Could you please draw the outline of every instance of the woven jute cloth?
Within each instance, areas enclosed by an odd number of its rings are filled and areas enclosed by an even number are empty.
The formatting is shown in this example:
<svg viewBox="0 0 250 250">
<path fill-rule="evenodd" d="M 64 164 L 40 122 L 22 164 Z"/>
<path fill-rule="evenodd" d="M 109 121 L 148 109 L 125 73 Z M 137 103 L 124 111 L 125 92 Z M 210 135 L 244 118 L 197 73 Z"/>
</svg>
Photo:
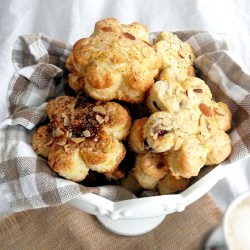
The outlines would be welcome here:
<svg viewBox="0 0 250 250">
<path fill-rule="evenodd" d="M 149 250 L 147 249 L 168 250 L 199 250 L 203 249 L 204 245 L 212 230 L 216 228 L 222 221 L 222 212 L 207 194 L 188 207 L 182 212 L 178 212 L 167 215 L 164 221 L 156 228 L 150 232 L 143 235 L 129 237 L 125 236 L 117 235 L 109 231 L 97 221 L 95 217 L 70 206 L 66 204 L 54 207 L 30 210 L 14 213 L 0 219 L 0 249 L 5 250 L 25 250 L 44 249 L 48 250 L 53 249 L 67 250 L 72 249 L 100 250 L 107 249 L 130 249 Z"/>
<path fill-rule="evenodd" d="M 64 84 L 67 73 L 65 66 L 65 61 L 71 51 L 71 46 L 63 42 L 55 40 L 43 34 L 21 35 L 17 40 L 13 52 L 13 62 L 17 70 L 10 81 L 8 92 L 8 105 L 10 114 L 8 118 L 0 122 L 0 191 L 5 197 L 6 205 L 9 211 L 15 212 L 30 209 L 60 205 L 84 193 L 91 192 L 115 200 L 129 199 L 133 197 L 131 193 L 120 187 L 110 186 L 88 187 L 61 178 L 48 167 L 47 160 L 40 157 L 34 152 L 31 146 L 32 135 L 36 126 L 45 119 L 44 108 L 48 100 L 64 93 Z M 190 43 L 196 55 L 195 65 L 210 88 L 216 101 L 221 101 L 227 103 L 232 111 L 233 119 L 230 135 L 232 140 L 233 148 L 231 155 L 224 164 L 228 164 L 249 157 L 250 147 L 250 78 L 233 59 L 230 47 L 223 37 L 209 32 L 191 31 L 176 32 L 181 39 Z"/>
</svg>

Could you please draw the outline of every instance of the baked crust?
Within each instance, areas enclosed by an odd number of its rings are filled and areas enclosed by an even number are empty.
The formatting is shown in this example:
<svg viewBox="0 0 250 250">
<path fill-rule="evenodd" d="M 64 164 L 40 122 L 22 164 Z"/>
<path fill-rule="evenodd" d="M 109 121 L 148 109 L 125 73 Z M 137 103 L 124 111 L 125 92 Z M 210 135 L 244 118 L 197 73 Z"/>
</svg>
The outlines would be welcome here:
<svg viewBox="0 0 250 250">
<path fill-rule="evenodd" d="M 86 178 L 89 169 L 102 173 L 109 178 L 118 179 L 124 175 L 124 171 L 119 168 L 119 164 L 125 156 L 126 150 L 121 141 L 128 135 L 131 123 L 131 118 L 127 109 L 123 108 L 120 104 L 113 102 L 103 103 L 94 101 L 80 93 L 77 98 L 66 96 L 61 96 L 51 100 L 47 103 L 46 112 L 50 120 L 49 124 L 38 128 L 34 134 L 32 144 L 34 150 L 40 155 L 48 159 L 48 163 L 51 168 L 60 175 L 68 179 L 75 181 L 81 181 Z M 118 117 L 122 114 L 122 118 Z"/>
<path fill-rule="evenodd" d="M 73 47 L 72 54 L 68 57 L 66 66 L 71 73 L 69 76 L 69 84 L 76 92 L 83 90 L 94 99 L 98 100 L 107 101 L 115 99 L 121 100 L 132 103 L 140 103 L 144 98 L 145 92 L 152 86 L 154 79 L 158 74 L 159 66 L 161 62 L 154 48 L 149 44 L 147 28 L 143 25 L 138 23 L 133 23 L 129 25 L 121 24 L 116 18 L 107 18 L 96 23 L 94 33 L 88 38 L 83 38 L 76 42 Z"/>
</svg>

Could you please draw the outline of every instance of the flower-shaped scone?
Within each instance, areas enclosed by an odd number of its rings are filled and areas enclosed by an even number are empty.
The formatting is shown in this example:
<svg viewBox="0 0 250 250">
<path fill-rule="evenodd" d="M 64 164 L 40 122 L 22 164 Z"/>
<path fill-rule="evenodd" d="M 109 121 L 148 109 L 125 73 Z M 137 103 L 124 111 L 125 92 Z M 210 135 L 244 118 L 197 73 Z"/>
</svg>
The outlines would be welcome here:
<svg viewBox="0 0 250 250">
<path fill-rule="evenodd" d="M 96 23 L 94 33 L 88 38 L 84 38 L 76 42 L 73 47 L 72 54 L 68 57 L 66 65 L 70 72 L 69 77 L 69 84 L 76 92 L 83 90 L 90 96 L 97 100 L 107 101 L 116 99 L 132 103 L 139 103 L 144 99 L 145 93 L 152 85 L 156 76 L 158 75 L 159 68 L 161 61 L 155 50 L 149 43 L 148 36 L 149 34 L 145 26 L 139 23 L 133 23 L 129 25 L 121 24 L 117 19 L 109 18 L 100 21 Z"/>
<path fill-rule="evenodd" d="M 162 154 L 158 154 L 148 152 L 144 154 L 139 154 L 136 158 L 135 166 L 126 178 L 125 176 L 122 181 L 123 186 L 133 192 L 138 192 L 144 189 L 153 189 L 157 191 L 161 194 L 169 194 L 174 193 L 178 191 L 184 190 L 189 184 L 190 180 L 185 178 L 178 178 L 174 177 L 168 169 L 168 165 L 164 162 L 164 158 Z"/>
<path fill-rule="evenodd" d="M 148 94 L 146 102 L 149 109 L 151 113 L 159 111 L 167 111 L 172 114 L 176 114 L 185 108 L 190 109 L 195 105 L 203 103 L 209 106 L 211 101 L 212 95 L 210 90 L 208 86 L 200 79 L 196 77 L 189 77 L 180 83 L 176 82 L 168 82 L 164 80 L 157 81 L 151 88 Z M 189 100 L 192 99 L 192 101 Z"/>
<path fill-rule="evenodd" d="M 152 93 L 150 104 L 152 104 L 150 109 L 154 112 L 148 117 L 134 121 L 128 138 L 130 147 L 138 154 L 145 154 L 146 152 L 163 153 L 164 157 L 164 161 L 173 176 L 177 178 L 189 178 L 193 176 L 197 176 L 201 168 L 205 165 L 209 165 L 218 164 L 227 158 L 231 151 L 231 142 L 230 138 L 225 132 L 230 128 L 231 122 L 231 113 L 227 105 L 223 103 L 211 100 L 212 96 L 208 86 L 201 79 L 190 77 L 180 84 L 172 86 L 164 81 L 157 82 Z M 171 107 L 171 101 L 176 103 Z"/>
<path fill-rule="evenodd" d="M 102 103 L 90 100 L 80 93 L 77 98 L 66 96 L 58 97 L 49 101 L 46 107 L 46 112 L 50 120 L 49 124 L 39 127 L 33 135 L 32 145 L 35 151 L 40 155 L 48 159 L 48 163 L 51 168 L 60 175 L 68 179 L 75 181 L 83 181 L 88 174 L 89 169 L 102 173 L 108 178 L 117 179 L 121 178 L 124 174 L 123 170 L 119 168 L 119 164 L 126 154 L 126 150 L 121 140 L 125 139 L 129 131 L 131 122 L 131 118 L 127 110 L 117 103 L 113 102 Z"/>
<path fill-rule="evenodd" d="M 195 56 L 193 52 L 192 47 L 187 43 L 180 40 L 177 36 L 172 33 L 168 32 L 161 32 L 154 42 L 153 46 L 157 52 L 161 59 L 162 63 L 160 69 L 161 73 L 159 79 L 164 79 L 165 81 L 170 83 L 175 82 L 181 82 L 189 76 L 194 76 L 195 74 L 194 64 Z"/>
</svg>

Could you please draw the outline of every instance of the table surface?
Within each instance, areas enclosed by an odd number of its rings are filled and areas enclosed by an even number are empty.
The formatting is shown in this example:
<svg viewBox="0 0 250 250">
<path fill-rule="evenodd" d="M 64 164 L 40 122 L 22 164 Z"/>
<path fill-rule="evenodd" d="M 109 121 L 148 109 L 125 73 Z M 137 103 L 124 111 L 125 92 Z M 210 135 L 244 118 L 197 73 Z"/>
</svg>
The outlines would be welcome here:
<svg viewBox="0 0 250 250">
<path fill-rule="evenodd" d="M 136 21 L 146 24 L 150 32 L 164 30 L 168 31 L 185 30 L 204 30 L 224 34 L 230 42 L 235 52 L 235 57 L 237 61 L 246 72 L 250 73 L 250 62 L 249 58 L 250 50 L 250 34 L 249 30 L 250 24 L 250 1 L 246 0 L 239 1 L 233 0 L 212 0 L 208 1 L 198 0 L 177 0 L 173 1 L 169 0 L 139 0 L 135 1 L 131 0 L 88 0 L 76 1 L 70 0 L 66 1 L 54 0 L 9 0 L 11 1 L 0 0 L 0 76 L 1 80 L 0 89 L 1 96 L 7 96 L 7 90 L 9 81 L 14 71 L 13 65 L 11 59 L 11 52 L 16 39 L 20 34 L 36 33 L 40 32 L 48 35 L 56 39 L 64 41 L 72 44 L 79 38 L 89 36 L 92 32 L 95 22 L 106 17 L 116 17 L 123 23 L 130 23 Z M 211 195 L 221 208 L 225 209 L 235 196 L 245 191 L 250 189 L 250 160 L 248 159 L 234 165 L 230 172 L 226 173 L 226 177 L 215 186 L 210 192 Z M 0 121 L 8 116 L 6 98 L 0 98 Z"/>
</svg>

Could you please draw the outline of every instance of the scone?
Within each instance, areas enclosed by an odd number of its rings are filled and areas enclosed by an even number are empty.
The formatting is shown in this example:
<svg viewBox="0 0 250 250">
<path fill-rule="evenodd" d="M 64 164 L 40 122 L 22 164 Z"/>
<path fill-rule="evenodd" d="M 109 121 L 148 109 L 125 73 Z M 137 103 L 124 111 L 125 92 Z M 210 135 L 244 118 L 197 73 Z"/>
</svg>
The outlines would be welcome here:
<svg viewBox="0 0 250 250">
<path fill-rule="evenodd" d="M 181 191 L 185 190 L 189 185 L 190 183 L 190 179 L 186 178 L 177 178 L 172 175 L 171 172 L 169 172 L 158 182 L 157 187 L 159 194 L 163 195 L 172 194 Z"/>
<path fill-rule="evenodd" d="M 152 85 L 155 78 L 158 74 L 161 61 L 154 48 L 149 44 L 147 27 L 139 23 L 133 23 L 129 25 L 121 24 L 116 18 L 107 18 L 96 23 L 94 32 L 90 37 L 81 39 L 74 44 L 72 54 L 68 57 L 66 65 L 70 72 L 69 79 L 69 84 L 76 92 L 83 90 L 90 96 L 97 100 L 107 101 L 116 99 L 132 103 L 139 103 L 144 99 L 145 93 Z"/>
<path fill-rule="evenodd" d="M 157 52 L 161 59 L 162 63 L 160 68 L 161 74 L 160 72 L 159 80 L 164 80 L 169 83 L 176 82 L 180 82 L 184 81 L 187 77 L 191 76 L 195 76 L 194 62 L 195 58 L 192 48 L 189 44 L 180 40 L 177 36 L 172 33 L 168 32 L 161 32 L 154 42 L 153 46 Z"/>
<path fill-rule="evenodd" d="M 142 190 L 154 190 L 162 195 L 167 194 L 172 194 L 185 189 L 189 186 L 190 179 L 184 178 L 178 178 L 174 177 L 168 169 L 168 167 L 164 161 L 164 157 L 162 154 L 150 153 L 142 154 L 137 155 L 135 166 L 129 174 L 128 176 L 122 179 L 122 186 L 134 193 L 138 193 Z"/>
<path fill-rule="evenodd" d="M 147 154 L 141 154 L 137 155 L 136 159 L 135 166 L 133 169 L 133 173 L 137 180 L 140 185 L 145 189 L 154 189 L 157 185 L 159 180 L 163 178 L 166 174 L 168 170 L 168 167 L 164 164 L 163 157 L 161 154 L 149 153 L 145 153 Z"/>
<path fill-rule="evenodd" d="M 200 104 L 198 103 L 203 103 L 209 106 L 211 101 L 212 95 L 210 90 L 206 83 L 202 80 L 196 77 L 187 77 L 184 81 L 180 82 L 172 82 L 170 83 L 164 80 L 158 81 L 155 83 L 149 91 L 147 98 L 147 105 L 151 113 L 159 111 L 167 111 L 172 114 L 175 114 L 184 108 L 192 109 L 194 105 Z M 192 102 L 189 101 L 192 99 Z"/>
<path fill-rule="evenodd" d="M 134 121 L 133 126 L 133 135 L 128 137 L 130 146 L 133 151 L 139 154 L 145 154 L 145 152 L 164 153 L 164 161 L 171 173 L 176 178 L 190 178 L 193 176 L 197 176 L 201 168 L 205 165 L 209 165 L 218 164 L 226 159 L 231 152 L 232 148 L 230 137 L 225 133 L 231 127 L 231 113 L 228 107 L 225 103 L 217 102 L 213 101 L 211 92 L 205 82 L 200 79 L 193 77 L 189 77 L 181 83 L 176 83 L 170 84 L 164 81 L 157 82 L 152 88 L 149 95 L 150 101 L 150 108 L 153 113 L 148 117 Z"/>
<path fill-rule="evenodd" d="M 34 150 L 40 155 L 48 159 L 48 163 L 51 168 L 60 175 L 68 179 L 78 182 L 84 180 L 88 173 L 89 169 L 104 174 L 107 178 L 118 179 L 124 175 L 124 171 L 119 168 L 119 164 L 123 159 L 127 151 L 121 141 L 128 135 L 131 123 L 131 118 L 127 109 L 123 108 L 120 104 L 113 102 L 101 103 L 90 99 L 81 93 L 77 98 L 66 96 L 61 96 L 51 100 L 47 103 L 46 112 L 50 120 L 49 124 L 38 128 L 33 136 L 32 145 Z"/>
</svg>

